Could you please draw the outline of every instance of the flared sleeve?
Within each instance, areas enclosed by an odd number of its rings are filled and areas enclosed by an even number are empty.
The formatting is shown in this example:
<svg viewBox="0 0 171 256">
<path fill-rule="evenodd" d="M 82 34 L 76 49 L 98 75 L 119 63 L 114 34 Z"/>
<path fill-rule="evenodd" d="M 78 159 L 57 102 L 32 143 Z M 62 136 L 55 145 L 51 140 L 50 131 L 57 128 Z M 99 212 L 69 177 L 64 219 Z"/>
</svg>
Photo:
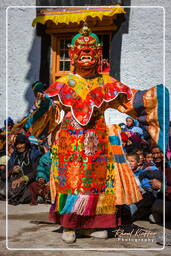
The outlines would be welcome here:
<svg viewBox="0 0 171 256">
<path fill-rule="evenodd" d="M 146 90 L 139 90 L 131 89 L 132 93 L 132 98 L 124 103 L 120 99 L 120 103 L 116 102 L 116 105 L 114 102 L 112 107 L 123 113 L 125 113 L 139 121 L 144 127 L 155 142 L 160 147 L 163 152 L 166 152 L 167 143 L 168 139 L 169 123 L 169 93 L 167 88 L 161 84 Z"/>
<path fill-rule="evenodd" d="M 46 134 L 46 135 L 50 134 L 55 129 L 59 122 L 60 118 L 60 105 L 58 101 L 52 101 L 49 97 L 47 94 L 44 100 L 40 103 L 39 109 L 38 107 L 27 119 L 24 125 L 24 127 L 32 136 L 39 137 L 44 131 Z"/>
</svg>

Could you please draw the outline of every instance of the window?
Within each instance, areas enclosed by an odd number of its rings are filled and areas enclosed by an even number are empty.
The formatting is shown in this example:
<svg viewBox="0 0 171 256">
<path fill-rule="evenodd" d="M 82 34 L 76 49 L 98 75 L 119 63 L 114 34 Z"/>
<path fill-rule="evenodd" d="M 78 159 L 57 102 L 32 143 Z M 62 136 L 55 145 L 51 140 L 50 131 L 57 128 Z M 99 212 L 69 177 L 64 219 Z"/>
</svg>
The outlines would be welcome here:
<svg viewBox="0 0 171 256">
<path fill-rule="evenodd" d="M 52 39 L 52 56 L 51 71 L 52 69 L 51 76 L 52 83 L 53 82 L 58 78 L 63 75 L 67 74 L 73 70 L 73 67 L 71 67 L 70 60 L 68 54 L 68 48 L 67 46 L 69 42 L 70 44 L 71 38 L 72 37 L 67 34 L 60 35 L 58 34 L 53 34 Z"/>
<path fill-rule="evenodd" d="M 52 50 L 51 59 L 51 82 L 53 82 L 59 77 L 73 71 L 73 67 L 70 62 L 67 45 L 71 40 L 74 35 L 77 34 L 80 29 L 85 22 L 88 24 L 92 31 L 98 35 L 103 42 L 103 54 L 98 72 L 103 73 L 109 72 L 110 43 L 112 38 L 112 33 L 117 30 L 120 25 L 123 21 L 124 16 L 125 12 L 119 5 L 111 4 L 111 6 L 104 5 L 104 6 L 83 7 L 61 8 L 44 8 L 39 10 L 38 15 L 33 21 L 33 26 L 37 23 L 46 24 L 45 31 L 51 35 Z"/>
<path fill-rule="evenodd" d="M 59 70 L 60 72 L 65 71 L 70 71 L 70 60 L 68 54 L 68 50 L 67 46 L 70 42 L 70 40 L 68 39 L 60 39 L 59 55 L 60 57 Z"/>
</svg>

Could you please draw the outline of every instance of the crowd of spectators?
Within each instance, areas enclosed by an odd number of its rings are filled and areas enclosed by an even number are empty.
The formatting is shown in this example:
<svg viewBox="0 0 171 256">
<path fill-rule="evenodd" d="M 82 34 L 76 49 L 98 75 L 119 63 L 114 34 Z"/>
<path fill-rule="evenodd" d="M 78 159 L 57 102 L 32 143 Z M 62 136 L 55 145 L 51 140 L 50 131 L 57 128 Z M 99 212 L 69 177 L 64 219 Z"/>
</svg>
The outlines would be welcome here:
<svg viewBox="0 0 171 256">
<path fill-rule="evenodd" d="M 50 176 L 51 156 L 50 148 L 47 141 L 47 138 L 40 138 L 39 140 L 33 136 L 29 136 L 23 129 L 19 129 L 16 134 L 7 135 L 8 139 L 8 146 L 6 146 L 6 132 L 10 134 L 10 132 L 14 124 L 11 118 L 7 118 L 9 119 L 4 121 L 4 126 L 1 130 L 0 137 L 0 200 L 6 200 L 6 177 L 8 180 L 8 203 L 14 205 L 26 203 L 33 205 L 40 203 L 50 203 L 50 189 L 49 180 Z M 6 174 L 6 168 L 8 172 L 6 176 Z M 8 125 L 6 128 L 6 123 Z"/>
<path fill-rule="evenodd" d="M 120 123 L 120 135 L 124 152 L 128 163 L 135 177 L 137 183 L 142 194 L 142 200 L 135 204 L 129 205 L 124 205 L 123 210 L 128 217 L 129 214 L 129 219 L 133 221 L 143 219 L 147 219 L 153 223 L 162 223 L 164 204 L 163 200 L 165 195 L 165 210 L 166 218 L 170 219 L 171 213 L 171 169 L 170 165 L 171 159 L 171 138 L 170 136 L 166 154 L 164 155 L 159 146 L 154 143 L 144 128 L 137 121 L 130 117 L 126 117 L 126 123 Z M 13 121 L 10 117 L 4 121 L 4 126 L 0 131 L 0 200 L 6 200 L 6 166 L 8 171 L 7 180 L 8 178 L 8 203 L 14 205 L 25 203 L 32 205 L 40 203 L 50 203 L 50 184 L 49 186 L 51 159 L 51 152 L 49 138 L 43 137 L 39 139 L 29 135 L 26 131 L 20 129 L 12 136 L 8 136 L 14 125 Z M 6 132 L 8 139 L 8 146 L 6 146 Z"/>
<path fill-rule="evenodd" d="M 168 144 L 167 151 L 165 155 L 164 155 L 159 146 L 155 144 L 144 129 L 139 124 L 139 123 L 130 117 L 126 117 L 126 124 L 120 124 L 121 130 L 121 137 L 123 145 L 123 149 L 126 155 L 127 161 L 134 174 L 136 180 L 142 194 L 143 199 L 135 204 L 125 206 L 125 210 L 132 220 L 149 219 L 153 223 L 162 223 L 163 219 L 164 203 L 164 196 L 165 198 L 165 213 L 166 219 L 169 219 L 171 215 L 171 174 L 170 159 L 171 161 L 170 152 L 170 144 Z"/>
</svg>

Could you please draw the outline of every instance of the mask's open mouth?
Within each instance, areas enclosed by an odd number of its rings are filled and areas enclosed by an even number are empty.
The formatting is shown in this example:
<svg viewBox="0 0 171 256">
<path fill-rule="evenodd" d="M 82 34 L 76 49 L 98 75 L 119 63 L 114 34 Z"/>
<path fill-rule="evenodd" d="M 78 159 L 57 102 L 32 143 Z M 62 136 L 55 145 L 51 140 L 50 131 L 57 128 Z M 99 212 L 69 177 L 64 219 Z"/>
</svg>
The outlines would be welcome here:
<svg viewBox="0 0 171 256">
<path fill-rule="evenodd" d="M 80 57 L 82 58 L 78 59 L 83 62 L 92 61 L 92 57 L 90 56 L 84 55 Z"/>
</svg>

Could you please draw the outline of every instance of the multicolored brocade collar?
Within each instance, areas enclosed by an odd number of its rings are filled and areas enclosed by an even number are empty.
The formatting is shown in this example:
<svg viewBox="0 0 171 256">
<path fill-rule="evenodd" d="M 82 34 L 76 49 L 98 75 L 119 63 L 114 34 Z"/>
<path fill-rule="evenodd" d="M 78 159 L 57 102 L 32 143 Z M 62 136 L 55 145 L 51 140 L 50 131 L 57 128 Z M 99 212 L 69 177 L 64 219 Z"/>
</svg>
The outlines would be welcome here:
<svg viewBox="0 0 171 256">
<path fill-rule="evenodd" d="M 79 124 L 83 126 L 87 125 L 90 120 L 93 113 L 94 107 L 100 107 L 104 101 L 109 102 L 113 100 L 121 93 L 126 94 L 128 101 L 132 96 L 130 88 L 108 75 L 100 75 L 94 78 L 86 79 L 76 74 L 70 74 L 60 78 L 48 88 L 45 92 L 51 97 L 58 95 L 60 102 L 65 106 L 70 107 L 73 116 Z"/>
</svg>

